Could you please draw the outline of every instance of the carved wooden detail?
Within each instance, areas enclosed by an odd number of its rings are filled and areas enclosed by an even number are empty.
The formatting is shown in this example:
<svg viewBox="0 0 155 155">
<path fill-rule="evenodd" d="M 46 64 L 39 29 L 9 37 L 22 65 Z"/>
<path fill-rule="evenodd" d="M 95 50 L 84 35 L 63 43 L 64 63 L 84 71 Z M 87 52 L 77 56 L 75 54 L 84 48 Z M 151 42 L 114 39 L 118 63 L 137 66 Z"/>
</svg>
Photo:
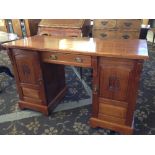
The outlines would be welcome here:
<svg viewBox="0 0 155 155">
<path fill-rule="evenodd" d="M 120 88 L 120 81 L 118 77 L 114 76 L 110 76 L 109 79 L 109 90 L 112 91 L 118 91 Z"/>
<path fill-rule="evenodd" d="M 25 64 L 22 65 L 23 73 L 25 76 L 29 76 L 31 72 L 29 66 Z"/>
</svg>

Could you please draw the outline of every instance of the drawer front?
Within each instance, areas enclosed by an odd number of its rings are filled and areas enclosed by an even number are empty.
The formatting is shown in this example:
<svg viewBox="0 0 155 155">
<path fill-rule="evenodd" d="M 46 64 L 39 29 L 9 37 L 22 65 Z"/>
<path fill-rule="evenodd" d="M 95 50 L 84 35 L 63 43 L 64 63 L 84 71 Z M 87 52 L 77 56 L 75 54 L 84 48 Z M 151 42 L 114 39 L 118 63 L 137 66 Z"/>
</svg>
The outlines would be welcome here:
<svg viewBox="0 0 155 155">
<path fill-rule="evenodd" d="M 125 107 L 117 106 L 108 104 L 100 103 L 99 104 L 99 113 L 110 116 L 121 118 L 125 119 L 126 115 L 126 111 L 127 111 Z"/>
<path fill-rule="evenodd" d="M 21 100 L 28 102 L 32 102 L 38 104 L 45 104 L 46 102 L 43 90 L 41 86 L 42 85 L 35 85 L 20 83 L 20 85 L 22 93 L 23 99 Z"/>
<path fill-rule="evenodd" d="M 98 118 L 102 120 L 114 123 L 121 124 L 121 125 L 125 125 L 125 121 L 127 120 L 119 118 L 106 115 L 99 113 Z"/>
<path fill-rule="evenodd" d="M 46 28 L 40 27 L 38 33 L 40 35 L 54 36 L 58 36 L 62 37 L 60 36 L 65 37 L 82 37 L 82 31 L 79 29 L 70 29 L 56 28 Z"/>
<path fill-rule="evenodd" d="M 35 89 L 23 87 L 22 89 L 23 93 L 24 96 L 27 97 L 28 97 L 40 100 L 40 94 L 39 96 L 40 92 L 38 89 Z"/>
<path fill-rule="evenodd" d="M 94 38 L 107 39 L 115 39 L 116 37 L 117 31 L 115 30 L 108 31 L 108 30 L 97 29 L 93 29 L 93 36 Z"/>
<path fill-rule="evenodd" d="M 139 39 L 139 33 L 141 32 L 137 31 L 118 31 L 117 34 L 117 39 Z"/>
<path fill-rule="evenodd" d="M 117 20 L 117 28 L 122 29 L 133 29 L 140 30 L 141 24 L 141 20 L 136 19 L 138 20 L 130 19 L 125 20 L 121 19 L 123 20 L 119 19 L 121 20 Z"/>
<path fill-rule="evenodd" d="M 53 52 L 43 52 L 42 56 L 42 60 L 45 62 L 58 64 L 71 65 L 76 66 L 87 67 L 91 67 L 91 56 L 76 55 L 72 54 L 65 54 Z"/>
<path fill-rule="evenodd" d="M 109 28 L 107 29 L 114 28 L 116 27 L 116 20 L 110 19 L 112 20 L 104 19 L 95 19 L 94 22 L 94 26 L 92 27 L 99 29 L 97 28 L 102 29 Z"/>
</svg>

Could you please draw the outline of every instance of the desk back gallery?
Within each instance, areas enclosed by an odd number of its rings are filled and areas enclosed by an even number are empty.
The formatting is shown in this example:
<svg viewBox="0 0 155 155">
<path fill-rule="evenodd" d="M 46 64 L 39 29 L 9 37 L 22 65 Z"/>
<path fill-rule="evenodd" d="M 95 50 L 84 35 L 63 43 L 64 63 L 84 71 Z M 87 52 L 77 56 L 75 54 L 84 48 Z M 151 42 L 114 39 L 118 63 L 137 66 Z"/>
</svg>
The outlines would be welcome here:
<svg viewBox="0 0 155 155">
<path fill-rule="evenodd" d="M 64 97 L 66 89 L 64 65 L 70 65 L 84 67 L 89 67 L 93 69 L 93 84 L 92 115 L 90 119 L 90 123 L 91 127 L 101 127 L 110 129 L 125 134 L 132 134 L 133 130 L 133 116 L 135 108 L 138 89 L 139 82 L 144 60 L 148 60 L 148 52 L 146 40 L 140 40 L 136 39 L 132 40 L 103 40 L 95 38 L 67 38 L 43 36 L 36 36 L 26 38 L 8 43 L 3 44 L 7 51 L 13 66 L 20 100 L 19 101 L 19 105 L 22 110 L 26 108 L 36 110 L 48 115 L 55 106 Z"/>
</svg>

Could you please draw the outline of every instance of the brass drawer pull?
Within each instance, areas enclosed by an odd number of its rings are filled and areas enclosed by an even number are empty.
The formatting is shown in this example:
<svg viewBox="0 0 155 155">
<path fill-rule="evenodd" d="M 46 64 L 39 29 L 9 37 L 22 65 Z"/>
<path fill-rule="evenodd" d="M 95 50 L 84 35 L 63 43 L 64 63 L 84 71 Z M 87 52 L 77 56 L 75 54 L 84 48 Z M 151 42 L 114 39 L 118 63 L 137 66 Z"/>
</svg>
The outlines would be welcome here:
<svg viewBox="0 0 155 155">
<path fill-rule="evenodd" d="M 128 35 L 123 35 L 123 37 L 122 35 L 123 39 L 129 39 L 131 37 Z"/>
<path fill-rule="evenodd" d="M 81 63 L 84 61 L 79 57 L 76 57 L 75 60 L 76 62 Z"/>
<path fill-rule="evenodd" d="M 105 37 L 107 37 L 107 34 L 103 33 L 101 33 L 100 36 L 104 38 Z"/>
<path fill-rule="evenodd" d="M 98 91 L 98 86 L 95 84 L 93 87 L 93 93 L 97 93 Z"/>
<path fill-rule="evenodd" d="M 108 21 L 101 21 L 102 25 L 107 25 L 108 23 Z"/>
<path fill-rule="evenodd" d="M 125 22 L 124 25 L 127 27 L 129 27 L 133 24 L 129 22 Z"/>
<path fill-rule="evenodd" d="M 57 56 L 55 55 L 50 55 L 50 59 L 55 60 L 57 60 Z"/>
</svg>

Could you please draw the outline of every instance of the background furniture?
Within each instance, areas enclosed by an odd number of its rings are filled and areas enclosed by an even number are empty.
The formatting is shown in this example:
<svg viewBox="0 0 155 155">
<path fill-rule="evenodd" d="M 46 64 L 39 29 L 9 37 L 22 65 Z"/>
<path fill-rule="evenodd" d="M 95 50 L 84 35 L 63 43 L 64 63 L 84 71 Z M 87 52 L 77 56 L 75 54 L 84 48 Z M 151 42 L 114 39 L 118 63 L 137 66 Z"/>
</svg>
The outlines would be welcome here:
<svg viewBox="0 0 155 155">
<path fill-rule="evenodd" d="M 0 31 L 7 32 L 7 29 L 6 24 L 4 19 L 0 19 Z"/>
<path fill-rule="evenodd" d="M 90 32 L 90 20 L 80 19 L 42 19 L 38 26 L 38 34 L 41 35 L 60 36 L 69 37 L 88 37 Z"/>
<path fill-rule="evenodd" d="M 152 47 L 154 45 L 155 33 L 155 19 L 149 19 L 149 21 L 150 29 L 149 29 L 153 34 L 152 43 Z"/>
<path fill-rule="evenodd" d="M 146 25 L 142 26 L 140 30 L 140 34 L 139 39 L 147 39 L 147 34 L 150 29 L 150 26 L 149 25 Z"/>
<path fill-rule="evenodd" d="M 103 39 L 138 39 L 139 37 L 140 30 L 141 26 L 142 20 L 136 19 L 95 19 L 94 22 L 92 35 L 95 37 Z"/>
<path fill-rule="evenodd" d="M 37 34 L 38 29 L 38 25 L 41 20 L 39 19 L 3 19 L 5 20 L 0 20 L 1 21 L 0 26 L 1 24 L 0 29 L 0 30 L 6 32 L 10 33 L 14 33 L 18 35 L 19 38 L 20 36 L 20 38 L 32 36 Z"/>
<path fill-rule="evenodd" d="M 89 67 L 93 69 L 93 85 L 92 114 L 90 122 L 92 127 L 102 127 L 117 131 L 126 134 L 131 134 L 133 131 L 133 115 L 135 107 L 139 80 L 144 60 L 148 58 L 147 44 L 145 40 L 140 40 L 136 39 L 127 41 L 122 39 L 118 40 L 102 40 L 90 38 L 70 38 L 66 39 L 59 37 L 39 36 L 39 35 L 20 40 L 3 45 L 8 48 L 8 52 L 14 68 L 15 76 L 19 94 L 19 105 L 21 109 L 27 108 L 39 111 L 47 115 L 62 98 L 65 94 L 66 89 L 65 80 L 65 74 L 63 65 L 72 65 L 82 67 Z"/>
</svg>

